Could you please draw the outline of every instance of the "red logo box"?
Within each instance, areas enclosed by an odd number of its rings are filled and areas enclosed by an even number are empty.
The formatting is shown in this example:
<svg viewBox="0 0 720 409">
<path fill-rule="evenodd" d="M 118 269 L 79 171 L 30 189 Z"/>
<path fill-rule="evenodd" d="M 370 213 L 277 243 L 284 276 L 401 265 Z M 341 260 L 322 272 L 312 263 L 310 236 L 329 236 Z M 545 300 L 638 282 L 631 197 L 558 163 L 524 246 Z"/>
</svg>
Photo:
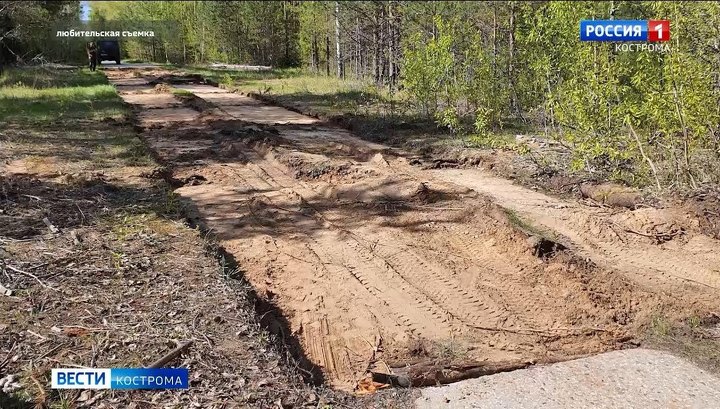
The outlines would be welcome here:
<svg viewBox="0 0 720 409">
<path fill-rule="evenodd" d="M 670 20 L 648 20 L 648 42 L 665 42 L 670 40 Z"/>
</svg>

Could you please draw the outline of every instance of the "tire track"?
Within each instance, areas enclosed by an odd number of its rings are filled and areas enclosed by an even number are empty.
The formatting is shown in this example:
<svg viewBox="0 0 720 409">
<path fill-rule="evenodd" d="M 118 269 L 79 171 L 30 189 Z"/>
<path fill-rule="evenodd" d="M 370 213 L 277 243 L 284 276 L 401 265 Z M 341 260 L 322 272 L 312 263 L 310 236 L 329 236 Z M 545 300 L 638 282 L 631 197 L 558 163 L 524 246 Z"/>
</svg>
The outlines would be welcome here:
<svg viewBox="0 0 720 409">
<path fill-rule="evenodd" d="M 475 283 L 490 292 L 496 292 L 495 298 L 502 301 L 503 305 L 514 313 L 512 317 L 523 324 L 519 325 L 540 328 L 547 325 L 547 317 L 562 317 L 565 311 L 565 307 L 558 308 L 548 303 L 552 301 L 548 299 L 547 294 L 538 293 L 535 287 L 528 284 L 517 276 L 525 267 L 510 262 L 506 255 L 487 248 L 484 244 L 468 235 L 462 239 L 452 234 L 446 234 L 443 238 L 443 243 L 434 245 L 443 245 L 454 253 L 461 254 L 475 266 L 481 266 L 489 271 L 483 275 L 489 278 Z M 554 321 L 550 326 L 556 325 L 558 321 Z M 477 250 L 483 248 L 482 253 Z"/>
<path fill-rule="evenodd" d="M 330 382 L 348 389 L 363 375 L 370 359 L 386 359 L 381 355 L 392 349 L 401 360 L 413 355 L 412 341 L 430 340 L 428 356 L 439 359 L 438 349 L 454 342 L 467 349 L 467 359 L 540 359 L 550 350 L 569 353 L 584 348 L 595 350 L 612 347 L 603 343 L 612 336 L 591 337 L 584 334 L 563 334 L 568 327 L 560 291 L 545 293 L 532 280 L 547 284 L 537 259 L 524 256 L 520 246 L 489 248 L 486 242 L 511 231 L 498 225 L 485 201 L 458 197 L 447 182 L 443 188 L 451 192 L 447 207 L 428 210 L 430 202 L 411 202 L 409 206 L 381 205 L 400 198 L 428 177 L 407 167 L 390 165 L 384 157 L 368 159 L 373 150 L 356 152 L 367 144 L 351 136 L 338 138 L 334 130 L 320 128 L 293 133 L 294 146 L 271 146 L 275 139 L 267 138 L 257 145 L 249 142 L 258 138 L 232 139 L 231 150 L 224 139 L 204 153 L 210 160 L 213 150 L 223 149 L 223 162 L 183 161 L 176 155 L 179 167 L 204 174 L 208 183 L 182 188 L 203 214 L 210 229 L 223 232 L 222 243 L 239 259 L 249 281 L 288 318 L 295 336 L 313 362 L 322 367 Z M 290 165 L 283 162 L 289 150 L 300 150 L 299 156 L 320 150 L 329 158 L 321 163 L 333 169 L 354 160 L 372 171 L 338 185 L 333 174 L 322 181 L 296 179 Z M 153 147 L 173 162 L 173 129 L 146 130 Z M 551 272 L 559 287 L 576 288 L 577 278 Z M 478 230 L 478 238 L 459 236 L 444 228 L 449 225 Z M 594 316 L 581 317 L 580 324 L 594 326 L 598 323 Z M 217 137 L 209 124 L 198 122 L 198 127 L 208 127 L 207 134 Z M 478 220 L 468 221 L 464 215 L 470 209 Z M 331 146 L 324 146 L 320 140 L 332 140 Z M 328 169 L 318 169 L 322 177 Z M 548 337 L 545 330 L 556 330 Z"/>
<path fill-rule="evenodd" d="M 473 328 L 478 326 L 497 327 L 508 320 L 509 316 L 503 309 L 493 302 L 481 301 L 482 297 L 471 294 L 449 278 L 452 274 L 447 271 L 439 272 L 438 267 L 407 249 L 408 257 L 401 257 L 397 254 L 381 255 L 368 249 L 354 237 L 344 243 L 352 248 L 355 254 L 364 259 L 365 263 L 357 263 L 358 268 L 347 272 L 360 280 L 372 294 L 370 286 L 395 288 L 395 285 L 388 285 L 388 281 L 392 281 L 395 276 L 401 278 L 402 283 L 397 283 L 405 294 L 412 294 L 411 300 L 405 300 L 395 307 L 396 311 L 407 311 L 407 305 L 413 305 L 424 313 L 407 314 L 399 313 L 407 320 L 403 323 L 412 328 L 414 333 L 421 335 L 428 334 L 428 327 L 423 328 L 419 323 L 431 317 L 435 319 L 435 327 L 448 335 L 454 326 L 447 325 L 448 321 L 457 321 L 467 328 Z M 257 162 L 251 164 L 280 186 L 288 188 L 290 184 L 302 184 L 302 189 L 291 188 L 304 198 L 315 196 L 316 192 L 304 183 L 291 178 L 281 169 L 282 165 L 275 164 L 265 159 L 256 158 Z M 323 227 L 337 231 L 343 231 L 332 224 L 316 210 L 316 218 Z M 372 278 L 364 273 L 370 265 L 385 266 L 385 274 L 375 273 Z M 405 298 L 402 293 L 398 293 L 392 300 Z M 347 231 L 355 236 L 362 235 L 355 232 Z M 430 273 L 423 274 L 416 271 L 426 271 Z M 423 283 L 421 286 L 412 283 Z M 285 184 L 278 181 L 284 179 Z M 355 276 L 363 273 L 362 277 Z M 337 245 L 337 242 L 329 245 Z"/>
</svg>

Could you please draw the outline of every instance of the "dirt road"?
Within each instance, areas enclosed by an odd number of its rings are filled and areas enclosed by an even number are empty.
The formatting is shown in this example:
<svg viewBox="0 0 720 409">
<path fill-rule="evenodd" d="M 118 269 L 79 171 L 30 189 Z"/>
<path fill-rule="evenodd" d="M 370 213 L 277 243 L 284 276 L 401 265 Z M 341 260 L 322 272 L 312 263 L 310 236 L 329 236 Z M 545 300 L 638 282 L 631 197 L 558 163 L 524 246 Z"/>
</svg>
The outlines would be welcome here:
<svg viewBox="0 0 720 409">
<path fill-rule="evenodd" d="M 149 83 L 160 72 L 118 71 L 107 74 L 127 102 L 135 106 L 143 137 L 168 170 L 160 173 L 178 185 L 176 192 L 186 199 L 197 222 L 215 235 L 225 249 L 232 254 L 259 295 L 283 315 L 272 325 L 305 359 L 318 380 L 324 380 L 344 389 L 354 389 L 370 370 L 383 372 L 406 363 L 434 362 L 447 366 L 464 362 L 498 363 L 559 360 L 623 347 L 657 315 L 682 318 L 718 310 L 720 243 L 697 233 L 693 221 L 668 211 L 653 209 L 618 212 L 555 199 L 476 170 L 425 170 L 412 166 L 392 149 L 357 138 L 347 132 L 285 109 L 264 105 L 250 98 L 204 84 L 175 85 L 195 96 L 175 96 Z"/>
</svg>

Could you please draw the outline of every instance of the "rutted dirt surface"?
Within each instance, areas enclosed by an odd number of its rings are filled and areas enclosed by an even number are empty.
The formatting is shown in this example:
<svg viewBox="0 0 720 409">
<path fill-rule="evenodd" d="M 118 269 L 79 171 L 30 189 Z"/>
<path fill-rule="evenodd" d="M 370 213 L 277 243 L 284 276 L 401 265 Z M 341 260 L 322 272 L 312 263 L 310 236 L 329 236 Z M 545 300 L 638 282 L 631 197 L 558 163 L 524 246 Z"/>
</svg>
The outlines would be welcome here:
<svg viewBox="0 0 720 409">
<path fill-rule="evenodd" d="M 562 201 L 517 185 L 475 169 L 448 169 L 440 171 L 433 171 L 436 175 L 490 196 L 500 205 L 515 211 L 522 217 L 561 235 L 575 245 L 577 253 L 602 265 L 621 271 L 633 280 L 651 289 L 664 291 L 674 296 L 694 300 L 712 302 L 720 290 L 720 241 L 698 233 L 700 223 L 677 209 L 640 208 L 634 211 L 627 211 L 604 207 L 590 207 L 577 203 Z"/>
<path fill-rule="evenodd" d="M 554 361 L 623 347 L 657 314 L 681 317 L 717 310 L 718 271 L 717 241 L 695 234 L 692 221 L 670 216 L 660 228 L 656 221 L 662 212 L 652 209 L 608 215 L 595 208 L 557 200 L 475 171 L 426 171 L 415 168 L 389 148 L 361 140 L 342 130 L 321 124 L 316 120 L 207 85 L 179 85 L 214 106 L 211 113 L 170 105 L 165 99 L 137 98 L 137 93 L 153 93 L 153 87 L 126 72 L 107 72 L 123 97 L 139 108 L 138 120 L 145 139 L 179 185 L 177 192 L 186 198 L 198 223 L 217 236 L 222 246 L 236 258 L 244 274 L 264 299 L 283 313 L 276 332 L 301 347 L 316 380 L 324 379 L 342 389 L 354 389 L 371 372 L 398 373 L 400 364 L 432 361 L 442 367 L 457 362 L 501 363 Z M 514 215 L 508 215 L 498 204 L 517 210 L 523 218 L 560 233 L 562 245 L 522 230 Z"/>
</svg>

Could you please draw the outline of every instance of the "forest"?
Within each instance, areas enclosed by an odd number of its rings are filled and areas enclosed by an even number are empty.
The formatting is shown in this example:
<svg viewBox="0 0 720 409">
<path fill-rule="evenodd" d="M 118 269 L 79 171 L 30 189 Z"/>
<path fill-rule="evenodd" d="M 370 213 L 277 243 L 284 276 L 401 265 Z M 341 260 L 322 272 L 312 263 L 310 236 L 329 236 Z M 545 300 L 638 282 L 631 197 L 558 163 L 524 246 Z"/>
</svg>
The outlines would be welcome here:
<svg viewBox="0 0 720 409">
<path fill-rule="evenodd" d="M 669 188 L 694 188 L 705 183 L 718 181 L 717 162 L 720 158 L 720 2 L 641 2 L 619 1 L 580 2 L 544 1 L 481 2 L 366 1 L 350 2 L 294 1 L 246 2 L 153 1 L 137 2 L 91 1 L 90 21 L 83 24 L 98 28 L 124 23 L 155 28 L 156 37 L 123 40 L 125 58 L 174 64 L 237 63 L 301 68 L 314 75 L 366 81 L 413 106 L 418 115 L 430 118 L 453 133 L 490 146 L 497 130 L 529 127 L 572 147 L 571 169 L 603 173 L 630 184 Z M 60 43 L 83 39 L 53 39 L 55 27 L 79 27 L 79 2 L 1 1 L 0 6 L 0 45 L 5 61 L 29 61 L 35 58 L 54 61 L 82 58 L 82 48 Z M 621 51 L 609 43 L 581 43 L 578 31 L 580 19 L 666 19 L 671 21 L 671 40 L 666 51 Z"/>
</svg>

